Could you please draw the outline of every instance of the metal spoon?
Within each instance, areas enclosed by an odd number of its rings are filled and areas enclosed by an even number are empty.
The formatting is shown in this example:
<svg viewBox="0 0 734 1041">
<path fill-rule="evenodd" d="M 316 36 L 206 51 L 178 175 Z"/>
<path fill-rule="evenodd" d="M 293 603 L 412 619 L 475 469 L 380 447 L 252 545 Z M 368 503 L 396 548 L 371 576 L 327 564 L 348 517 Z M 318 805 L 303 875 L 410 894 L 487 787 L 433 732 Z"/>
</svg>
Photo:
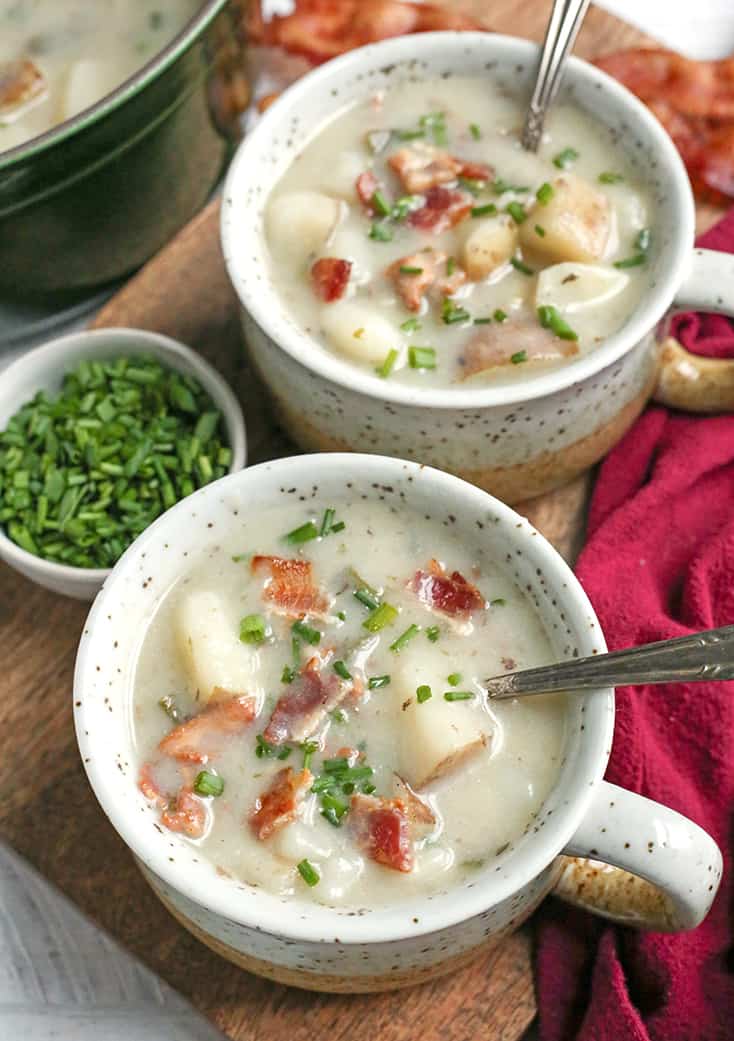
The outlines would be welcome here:
<svg viewBox="0 0 734 1041">
<path fill-rule="evenodd" d="M 484 685 L 489 697 L 498 700 L 528 695 L 560 691 L 577 692 L 598 688 L 619 686 L 734 679 L 734 624 L 691 635 L 586 658 L 565 660 L 556 664 L 505 674 L 486 680 Z"/>
<path fill-rule="evenodd" d="M 521 138 L 522 147 L 527 151 L 536 152 L 541 140 L 546 113 L 555 97 L 561 81 L 564 61 L 573 45 L 591 0 L 553 0 L 553 7 L 542 50 L 534 89 L 530 102 Z"/>
</svg>

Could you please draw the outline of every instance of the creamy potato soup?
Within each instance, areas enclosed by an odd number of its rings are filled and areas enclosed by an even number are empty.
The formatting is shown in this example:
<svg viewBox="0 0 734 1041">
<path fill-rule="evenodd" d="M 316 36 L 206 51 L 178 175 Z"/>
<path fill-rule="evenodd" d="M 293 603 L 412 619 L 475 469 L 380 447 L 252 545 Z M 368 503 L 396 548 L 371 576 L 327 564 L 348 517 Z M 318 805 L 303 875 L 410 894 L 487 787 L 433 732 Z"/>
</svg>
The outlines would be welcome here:
<svg viewBox="0 0 734 1041">
<path fill-rule="evenodd" d="M 33 0 L 0 0 L 0 151 L 14 147 L 89 107 L 118 86 L 170 42 L 201 5 L 200 0 Z"/>
<path fill-rule="evenodd" d="M 266 232 L 272 275 L 288 308 L 301 327 L 326 348 L 387 379 L 439 387 L 519 378 L 562 363 L 594 348 L 623 325 L 643 291 L 654 216 L 648 193 L 621 145 L 580 108 L 560 103 L 553 108 L 538 155 L 523 152 L 519 142 L 524 105 L 488 80 L 454 78 L 430 83 L 406 83 L 346 110 L 315 135 L 275 187 L 266 207 Z"/>
<path fill-rule="evenodd" d="M 143 642 L 135 672 L 133 713 L 142 791 L 159 816 L 159 826 L 189 837 L 224 875 L 285 895 L 307 896 L 326 905 L 378 906 L 462 882 L 505 850 L 529 828 L 558 778 L 564 746 L 565 698 L 551 697 L 488 704 L 480 682 L 489 675 L 554 660 L 547 636 L 524 596 L 478 548 L 462 544 L 447 527 L 408 511 L 359 500 L 337 508 L 315 501 L 306 508 L 280 508 L 264 514 L 200 558 L 166 595 Z"/>
</svg>

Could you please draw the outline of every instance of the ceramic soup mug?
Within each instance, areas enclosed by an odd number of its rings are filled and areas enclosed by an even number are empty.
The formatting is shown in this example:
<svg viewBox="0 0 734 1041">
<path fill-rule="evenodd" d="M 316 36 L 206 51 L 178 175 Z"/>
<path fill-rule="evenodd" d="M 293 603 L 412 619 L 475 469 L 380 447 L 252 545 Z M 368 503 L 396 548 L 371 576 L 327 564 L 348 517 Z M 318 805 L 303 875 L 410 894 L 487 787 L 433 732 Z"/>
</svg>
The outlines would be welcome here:
<svg viewBox="0 0 734 1041">
<path fill-rule="evenodd" d="M 138 861 L 153 889 L 177 919 L 210 947 L 245 969 L 282 982 L 316 990 L 355 992 L 403 987 L 449 972 L 518 927 L 550 891 L 573 903 L 625 924 L 670 931 L 694 928 L 704 917 L 713 901 L 721 873 L 721 854 L 708 833 L 675 811 L 602 780 L 613 740 L 614 692 L 605 688 L 569 699 L 566 745 L 557 783 L 530 828 L 466 882 L 388 907 L 328 907 L 309 900 L 279 896 L 220 874 L 193 843 L 160 827 L 157 813 L 139 791 L 131 706 L 134 671 L 142 637 L 171 586 L 196 560 L 236 525 L 238 512 L 263 510 L 317 494 L 338 506 L 345 496 L 410 507 L 444 525 L 450 521 L 458 539 L 481 546 L 518 587 L 541 619 L 557 659 L 605 652 L 604 638 L 585 593 L 562 558 L 524 519 L 480 489 L 449 474 L 406 461 L 370 455 L 325 454 L 284 459 L 240 471 L 202 489 L 167 512 L 138 538 L 117 564 L 93 606 L 80 640 L 74 682 L 76 736 L 89 780 L 105 812 Z"/>
<path fill-rule="evenodd" d="M 669 340 L 662 351 L 654 330 L 671 307 L 734 313 L 734 257 L 694 248 L 694 205 L 685 169 L 671 141 L 654 117 L 631 93 L 597 68 L 571 57 L 564 80 L 565 99 L 593 113 L 647 184 L 655 209 L 653 243 L 644 274 L 646 285 L 640 302 L 621 329 L 596 348 L 556 368 L 499 386 L 431 388 L 384 380 L 320 349 L 287 312 L 270 275 L 262 219 L 270 190 L 321 125 L 345 107 L 400 82 L 452 76 L 492 76 L 488 89 L 496 82 L 529 94 L 537 63 L 538 48 L 528 41 L 485 33 L 438 33 L 392 39 L 348 54 L 321 67 L 289 88 L 240 147 L 226 181 L 222 211 L 223 248 L 230 278 L 242 304 L 245 336 L 254 365 L 269 389 L 285 428 L 302 449 L 325 451 L 354 450 L 399 455 L 454 472 L 511 503 L 558 487 L 599 460 L 621 437 L 653 395 L 676 407 L 713 411 L 734 407 L 734 369 L 729 362 L 698 359 Z"/>
</svg>

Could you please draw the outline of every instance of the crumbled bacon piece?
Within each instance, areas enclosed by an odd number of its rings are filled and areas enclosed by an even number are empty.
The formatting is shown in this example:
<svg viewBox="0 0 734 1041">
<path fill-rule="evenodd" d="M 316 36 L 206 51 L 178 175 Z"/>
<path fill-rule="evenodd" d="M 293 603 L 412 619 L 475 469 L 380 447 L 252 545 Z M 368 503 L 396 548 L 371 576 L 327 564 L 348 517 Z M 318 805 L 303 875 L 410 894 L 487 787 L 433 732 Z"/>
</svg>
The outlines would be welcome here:
<svg viewBox="0 0 734 1041">
<path fill-rule="evenodd" d="M 451 183 L 462 177 L 469 179 L 487 181 L 492 175 L 492 169 L 485 164 L 475 163 L 458 158 L 445 151 L 426 145 L 418 145 L 410 148 L 403 148 L 392 154 L 388 160 L 388 164 L 398 177 L 406 191 L 413 193 L 424 193 L 433 188 Z"/>
<path fill-rule="evenodd" d="M 302 742 L 314 732 L 328 713 L 336 708 L 352 689 L 350 683 L 341 680 L 332 670 L 323 671 L 324 662 L 318 657 L 312 657 L 278 700 L 263 735 L 267 742 L 274 745 L 280 745 L 287 741 Z"/>
<path fill-rule="evenodd" d="M 311 562 L 303 559 L 292 559 L 275 556 L 256 556 L 252 558 L 251 569 L 253 573 L 266 572 L 268 577 L 263 593 L 264 600 L 278 613 L 295 618 L 300 618 L 306 615 L 322 618 L 327 617 L 331 604 L 330 598 L 317 587 L 313 581 Z"/>
<path fill-rule="evenodd" d="M 348 820 L 357 843 L 369 858 L 389 868 L 403 872 L 410 872 L 414 864 L 413 851 L 409 833 L 409 822 L 403 800 L 357 794 L 352 796 Z"/>
<path fill-rule="evenodd" d="M 473 202 L 470 196 L 461 191 L 439 187 L 429 188 L 425 195 L 424 205 L 419 209 L 412 211 L 408 217 L 408 221 L 413 227 L 438 234 L 452 228 L 469 215 Z"/>
<path fill-rule="evenodd" d="M 206 824 L 207 811 L 200 799 L 188 788 L 181 788 L 171 805 L 162 812 L 160 820 L 163 826 L 174 832 L 181 832 L 192 838 L 199 838 L 203 835 Z"/>
<path fill-rule="evenodd" d="M 519 319 L 485 326 L 469 340 L 459 361 L 464 379 L 499 366 L 513 365 L 512 358 L 523 355 L 522 362 L 549 362 L 562 360 L 578 353 L 578 346 L 575 341 L 559 339 L 550 329 L 543 328 L 537 321 Z"/>
<path fill-rule="evenodd" d="M 263 841 L 294 820 L 311 784 L 313 777 L 309 769 L 304 769 L 297 773 L 290 767 L 286 767 L 277 773 L 267 790 L 258 797 L 249 819 L 250 826 L 258 839 Z"/>
<path fill-rule="evenodd" d="M 373 198 L 375 193 L 380 187 L 380 183 L 372 171 L 364 171 L 356 180 L 355 186 L 358 197 L 365 207 L 373 214 L 374 210 Z"/>
<path fill-rule="evenodd" d="M 328 304 L 341 298 L 345 293 L 351 272 L 352 265 L 350 261 L 338 258 L 326 257 L 316 260 L 311 269 L 311 278 L 313 291 L 318 298 Z"/>
<path fill-rule="evenodd" d="M 486 603 L 479 589 L 465 578 L 459 571 L 454 571 L 449 575 L 438 561 L 431 559 L 427 570 L 417 570 L 409 586 L 421 603 L 433 610 L 454 618 L 466 620 L 474 612 L 486 607 Z"/>
<path fill-rule="evenodd" d="M 443 295 L 451 295 L 466 281 L 466 273 L 456 264 L 450 276 L 445 268 L 446 254 L 440 251 L 429 248 L 397 260 L 386 269 L 385 275 L 394 282 L 397 291 L 407 309 L 415 312 L 419 311 L 425 294 L 434 287 Z"/>
<path fill-rule="evenodd" d="M 225 736 L 239 731 L 247 727 L 256 715 L 256 700 L 252 697 L 244 695 L 225 699 L 220 696 L 210 701 L 199 714 L 178 725 L 161 740 L 158 747 L 162 754 L 185 762 L 204 763 L 218 752 Z"/>
<path fill-rule="evenodd" d="M 435 815 L 428 803 L 424 801 L 400 775 L 394 774 L 394 786 L 397 798 L 404 803 L 406 815 L 410 824 L 419 830 L 426 830 L 434 827 L 436 820 Z"/>
<path fill-rule="evenodd" d="M 0 65 L 0 116 L 8 115 L 45 93 L 47 85 L 45 77 L 35 63 L 28 59 L 19 59 Z"/>
<path fill-rule="evenodd" d="M 453 772 L 466 764 L 470 760 L 486 749 L 490 739 L 485 733 L 457 749 L 438 763 L 427 777 L 421 780 L 421 789 Z"/>
<path fill-rule="evenodd" d="M 170 797 L 162 789 L 156 780 L 153 771 L 153 767 L 151 763 L 147 762 L 142 765 L 139 775 L 138 786 L 143 795 L 152 803 L 160 808 L 167 806 L 170 801 Z"/>
</svg>

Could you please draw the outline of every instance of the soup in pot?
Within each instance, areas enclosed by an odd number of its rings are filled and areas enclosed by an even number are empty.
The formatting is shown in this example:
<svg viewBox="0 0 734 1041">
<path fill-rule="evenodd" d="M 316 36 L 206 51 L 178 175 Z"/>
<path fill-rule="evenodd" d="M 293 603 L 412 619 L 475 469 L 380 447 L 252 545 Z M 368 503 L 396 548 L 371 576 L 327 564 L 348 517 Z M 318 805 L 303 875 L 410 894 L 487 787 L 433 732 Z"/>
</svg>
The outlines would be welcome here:
<svg viewBox="0 0 734 1041">
<path fill-rule="evenodd" d="M 135 673 L 133 715 L 142 791 L 154 809 L 157 826 L 184 835 L 225 874 L 283 895 L 306 897 L 330 906 L 380 906 L 463 882 L 528 832 L 559 776 L 564 749 L 565 699 L 558 696 L 488 703 L 480 681 L 491 674 L 554 660 L 548 637 L 525 596 L 479 547 L 461 543 L 448 527 L 413 512 L 355 498 L 339 505 L 320 503 L 273 509 L 248 522 L 203 554 L 166 594 L 143 641 Z"/>
<path fill-rule="evenodd" d="M 488 80 L 456 77 L 432 82 L 404 83 L 345 110 L 316 133 L 276 185 L 268 201 L 265 224 L 271 275 L 290 314 L 324 348 L 385 379 L 434 387 L 463 386 L 523 378 L 594 350 L 604 339 L 620 329 L 635 308 L 647 283 L 646 267 L 654 229 L 654 211 L 642 177 L 619 142 L 587 112 L 567 102 L 553 108 L 538 155 L 525 152 L 519 144 L 525 102 Z"/>
</svg>

